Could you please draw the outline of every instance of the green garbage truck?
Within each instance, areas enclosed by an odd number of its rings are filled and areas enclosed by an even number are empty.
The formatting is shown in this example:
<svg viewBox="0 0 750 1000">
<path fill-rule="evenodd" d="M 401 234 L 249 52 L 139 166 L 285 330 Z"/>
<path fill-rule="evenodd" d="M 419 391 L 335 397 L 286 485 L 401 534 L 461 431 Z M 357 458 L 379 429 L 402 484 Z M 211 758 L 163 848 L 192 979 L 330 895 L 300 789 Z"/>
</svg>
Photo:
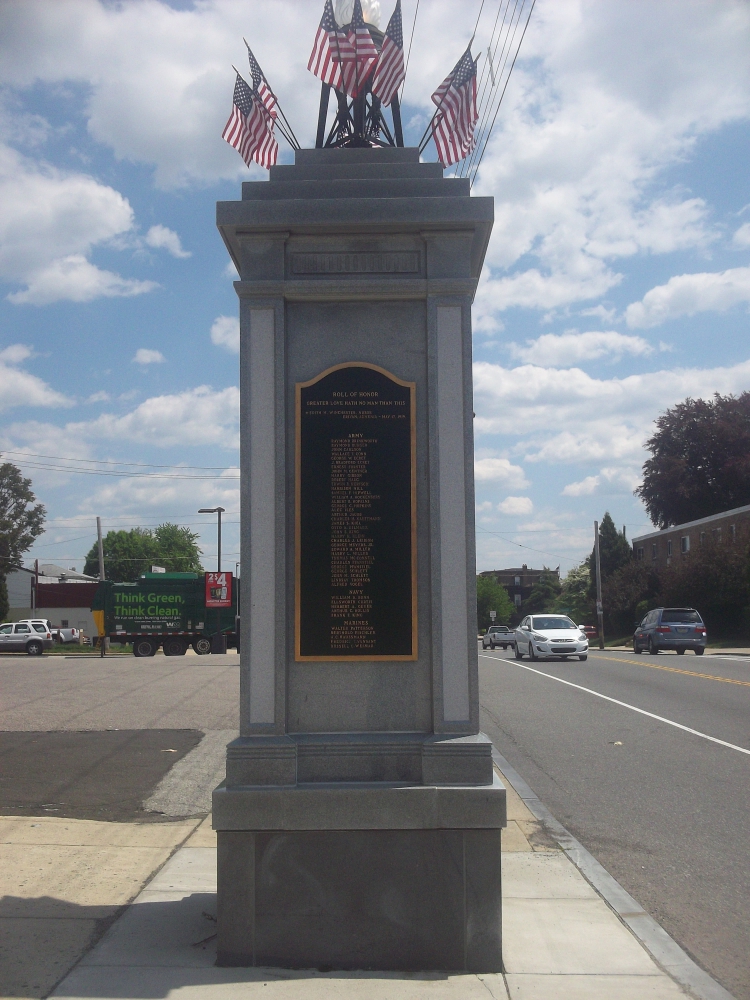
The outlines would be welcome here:
<svg viewBox="0 0 750 1000">
<path fill-rule="evenodd" d="M 216 652 L 224 652 L 233 646 L 239 650 L 238 607 L 238 580 L 230 573 L 144 573 L 135 583 L 99 582 L 91 608 L 101 643 L 105 637 L 116 643 L 132 643 L 135 657 L 153 656 L 161 646 L 165 655 L 174 656 L 184 655 L 190 646 L 200 655 Z"/>
</svg>

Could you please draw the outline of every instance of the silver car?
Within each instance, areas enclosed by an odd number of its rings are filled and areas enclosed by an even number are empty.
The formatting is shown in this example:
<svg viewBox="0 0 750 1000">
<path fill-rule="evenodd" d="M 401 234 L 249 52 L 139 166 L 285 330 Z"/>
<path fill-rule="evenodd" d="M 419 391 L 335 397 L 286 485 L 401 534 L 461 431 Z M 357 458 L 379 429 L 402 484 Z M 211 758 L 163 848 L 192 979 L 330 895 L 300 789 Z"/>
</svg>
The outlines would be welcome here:
<svg viewBox="0 0 750 1000">
<path fill-rule="evenodd" d="M 567 616 L 559 615 L 542 614 L 528 616 L 522 620 L 515 632 L 515 658 L 520 659 L 527 654 L 531 660 L 550 657 L 566 659 L 570 656 L 576 656 L 583 661 L 587 659 L 588 651 L 588 639 L 583 631 Z"/>
<path fill-rule="evenodd" d="M 0 625 L 0 655 L 11 652 L 24 652 L 30 655 L 41 655 L 45 649 L 52 647 L 54 641 L 50 632 L 43 622 L 18 622 L 16 623 L 7 623 Z"/>
<path fill-rule="evenodd" d="M 482 639 L 482 646 L 484 649 L 489 648 L 493 649 L 497 646 L 501 646 L 502 649 L 506 649 L 508 645 L 513 646 L 513 635 L 506 626 L 499 625 L 495 625 L 489 627 Z"/>
</svg>

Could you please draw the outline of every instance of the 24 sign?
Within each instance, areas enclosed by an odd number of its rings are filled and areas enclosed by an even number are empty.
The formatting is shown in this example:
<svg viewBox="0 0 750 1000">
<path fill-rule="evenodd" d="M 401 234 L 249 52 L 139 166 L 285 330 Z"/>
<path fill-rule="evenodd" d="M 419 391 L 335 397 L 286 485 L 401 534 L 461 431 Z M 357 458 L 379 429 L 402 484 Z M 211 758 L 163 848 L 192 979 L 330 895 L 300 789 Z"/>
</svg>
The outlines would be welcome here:
<svg viewBox="0 0 750 1000">
<path fill-rule="evenodd" d="M 205 572 L 205 608 L 227 608 L 232 606 L 232 573 L 222 572 Z"/>
</svg>

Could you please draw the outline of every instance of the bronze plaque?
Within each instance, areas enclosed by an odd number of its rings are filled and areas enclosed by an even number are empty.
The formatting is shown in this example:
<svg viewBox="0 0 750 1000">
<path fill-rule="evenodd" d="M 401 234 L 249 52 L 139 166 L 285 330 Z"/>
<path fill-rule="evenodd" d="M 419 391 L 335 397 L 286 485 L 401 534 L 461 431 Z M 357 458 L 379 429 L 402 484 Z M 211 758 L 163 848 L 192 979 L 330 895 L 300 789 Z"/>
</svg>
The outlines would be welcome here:
<svg viewBox="0 0 750 1000">
<path fill-rule="evenodd" d="M 296 384 L 296 580 L 295 659 L 300 660 L 408 660 L 417 659 L 415 383 L 403 381 L 381 368 L 366 363 L 349 363 L 329 369 L 310 381 Z"/>
</svg>

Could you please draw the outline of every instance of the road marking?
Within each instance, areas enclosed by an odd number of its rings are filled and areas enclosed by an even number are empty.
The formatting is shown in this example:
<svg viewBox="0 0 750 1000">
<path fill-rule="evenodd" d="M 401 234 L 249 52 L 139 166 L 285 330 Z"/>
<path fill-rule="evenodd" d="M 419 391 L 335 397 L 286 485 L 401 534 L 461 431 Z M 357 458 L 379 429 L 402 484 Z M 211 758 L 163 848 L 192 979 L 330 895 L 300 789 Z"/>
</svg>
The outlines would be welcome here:
<svg viewBox="0 0 750 1000">
<path fill-rule="evenodd" d="M 746 681 L 701 673 L 654 663 L 642 660 L 636 661 L 619 657 L 616 658 L 612 657 L 613 662 L 621 662 L 634 664 L 644 668 L 660 670 L 706 679 L 743 686 L 750 686 L 750 681 Z M 596 653 L 592 654 L 588 654 L 594 656 L 601 655 Z M 608 656 L 604 659 L 610 659 Z"/>
<path fill-rule="evenodd" d="M 523 669 L 553 680 L 633 711 L 669 725 L 717 744 L 733 749 L 750 756 L 750 749 L 745 748 L 735 745 L 660 716 L 588 688 L 546 673 L 515 660 L 511 661 L 507 658 L 483 654 L 479 654 L 480 657 L 493 659 L 508 663 L 512 663 Z"/>
</svg>

